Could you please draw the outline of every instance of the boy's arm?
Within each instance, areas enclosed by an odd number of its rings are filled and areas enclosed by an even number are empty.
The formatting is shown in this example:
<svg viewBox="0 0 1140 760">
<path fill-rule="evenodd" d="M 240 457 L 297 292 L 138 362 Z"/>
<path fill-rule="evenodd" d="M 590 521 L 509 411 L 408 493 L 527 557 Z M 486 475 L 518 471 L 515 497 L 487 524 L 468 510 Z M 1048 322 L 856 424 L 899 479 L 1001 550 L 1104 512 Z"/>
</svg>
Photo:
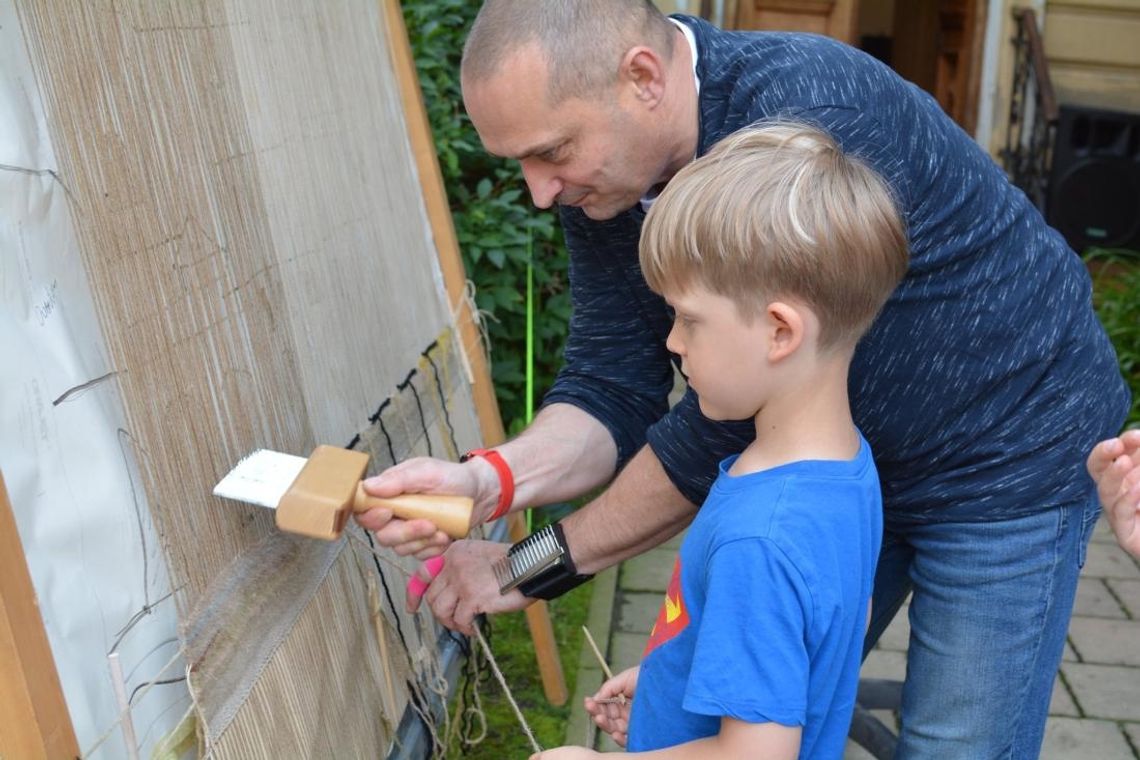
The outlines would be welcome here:
<svg viewBox="0 0 1140 760">
<path fill-rule="evenodd" d="M 802 731 L 800 727 L 790 727 L 775 723 L 749 723 L 726 717 L 721 720 L 720 733 L 714 736 L 659 750 L 640 753 L 628 753 L 644 760 L 703 760 L 710 758 L 729 760 L 795 760 L 799 752 Z M 581 747 L 563 747 L 532 755 L 530 760 L 581 760 L 598 757 L 601 753 Z"/>
</svg>

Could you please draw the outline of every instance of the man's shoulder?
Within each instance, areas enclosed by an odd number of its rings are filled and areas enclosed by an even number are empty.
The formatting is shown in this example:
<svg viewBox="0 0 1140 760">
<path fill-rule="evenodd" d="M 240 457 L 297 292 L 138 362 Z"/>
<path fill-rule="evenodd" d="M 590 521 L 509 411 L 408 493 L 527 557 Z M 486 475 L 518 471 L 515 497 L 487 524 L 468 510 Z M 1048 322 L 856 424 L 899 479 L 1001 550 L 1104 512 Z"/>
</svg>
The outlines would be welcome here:
<svg viewBox="0 0 1140 760">
<path fill-rule="evenodd" d="M 702 124 L 702 149 L 706 149 L 729 132 L 762 119 L 789 117 L 818 108 L 863 110 L 880 107 L 883 99 L 908 98 L 897 75 L 865 53 L 831 38 L 807 33 L 785 32 L 732 32 L 719 30 L 697 19 L 694 34 L 698 50 L 698 73 L 701 82 L 700 110 Z"/>
<path fill-rule="evenodd" d="M 770 62 L 775 55 L 792 60 L 805 58 L 836 57 L 848 58 L 855 49 L 831 37 L 806 32 L 745 30 L 723 30 L 700 18 L 677 14 L 672 17 L 685 24 L 693 33 L 698 49 L 698 56 L 708 56 L 716 63 L 723 63 L 723 59 L 732 59 L 746 54 L 768 53 L 767 60 L 750 59 L 752 65 Z"/>
</svg>

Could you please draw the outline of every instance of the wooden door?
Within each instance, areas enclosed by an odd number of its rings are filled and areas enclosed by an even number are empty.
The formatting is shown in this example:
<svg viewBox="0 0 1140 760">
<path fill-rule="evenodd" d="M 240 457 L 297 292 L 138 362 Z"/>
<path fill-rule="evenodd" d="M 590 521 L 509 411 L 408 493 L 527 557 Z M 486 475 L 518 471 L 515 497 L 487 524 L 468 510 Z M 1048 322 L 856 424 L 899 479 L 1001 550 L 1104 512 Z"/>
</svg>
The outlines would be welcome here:
<svg viewBox="0 0 1140 760">
<path fill-rule="evenodd" d="M 829 36 L 853 45 L 857 45 L 858 0 L 738 0 L 733 27 L 742 30 L 773 30 L 807 32 Z"/>
<path fill-rule="evenodd" d="M 908 0 L 895 4 L 893 67 L 898 73 L 934 95 L 944 110 L 967 131 L 973 130 L 976 117 L 986 0 Z"/>
</svg>

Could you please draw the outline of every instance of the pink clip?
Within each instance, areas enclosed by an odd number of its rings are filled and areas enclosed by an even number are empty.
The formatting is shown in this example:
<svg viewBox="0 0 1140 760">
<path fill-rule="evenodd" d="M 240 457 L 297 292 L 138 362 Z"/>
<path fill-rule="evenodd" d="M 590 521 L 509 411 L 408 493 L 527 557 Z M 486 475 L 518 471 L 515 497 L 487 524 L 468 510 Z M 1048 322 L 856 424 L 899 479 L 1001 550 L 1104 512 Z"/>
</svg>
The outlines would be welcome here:
<svg viewBox="0 0 1140 760">
<path fill-rule="evenodd" d="M 419 598 L 423 596 L 431 582 L 429 581 L 424 581 L 417 572 L 409 578 L 407 585 L 407 596 Z M 438 576 L 444 565 L 444 556 L 438 555 L 423 562 L 423 567 L 432 579 Z"/>
</svg>

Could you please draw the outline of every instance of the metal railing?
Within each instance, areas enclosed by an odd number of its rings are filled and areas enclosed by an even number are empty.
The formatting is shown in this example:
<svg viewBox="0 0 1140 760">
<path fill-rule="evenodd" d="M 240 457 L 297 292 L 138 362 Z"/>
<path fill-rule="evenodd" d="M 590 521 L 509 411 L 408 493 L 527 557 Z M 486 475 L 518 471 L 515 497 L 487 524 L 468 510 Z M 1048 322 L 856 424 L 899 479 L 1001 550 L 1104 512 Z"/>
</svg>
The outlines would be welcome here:
<svg viewBox="0 0 1140 760">
<path fill-rule="evenodd" d="M 1022 8 L 1014 11 L 1018 31 L 1013 40 L 1016 55 L 1005 148 L 1001 152 L 1002 164 L 1014 184 L 1023 190 L 1040 211 L 1044 212 L 1047 195 L 1047 188 L 1059 111 L 1051 80 L 1034 9 Z"/>
</svg>

